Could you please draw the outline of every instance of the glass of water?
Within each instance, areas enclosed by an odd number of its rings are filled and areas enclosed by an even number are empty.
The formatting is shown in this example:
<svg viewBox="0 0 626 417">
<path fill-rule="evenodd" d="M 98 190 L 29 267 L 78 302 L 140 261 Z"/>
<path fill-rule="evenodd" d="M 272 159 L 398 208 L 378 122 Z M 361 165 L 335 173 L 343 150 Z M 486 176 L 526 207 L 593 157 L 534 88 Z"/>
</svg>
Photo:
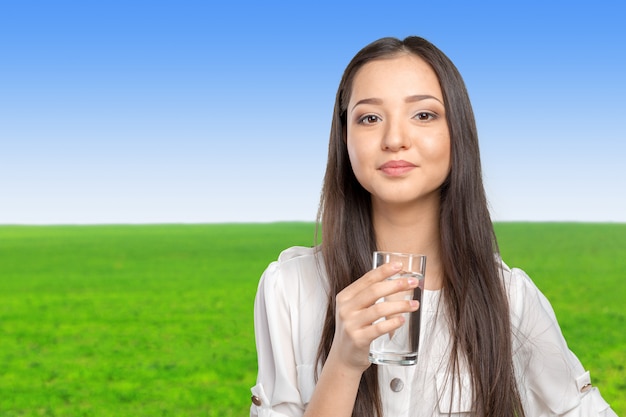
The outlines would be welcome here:
<svg viewBox="0 0 626 417">
<path fill-rule="evenodd" d="M 391 280 L 401 278 L 412 278 L 417 279 L 419 283 L 418 287 L 389 295 L 378 300 L 378 302 L 405 300 L 416 300 L 420 302 L 420 307 L 414 312 L 403 313 L 405 320 L 402 326 L 394 331 L 380 336 L 370 343 L 369 362 L 380 365 L 415 365 L 417 361 L 420 331 L 422 292 L 423 294 L 426 259 L 426 255 L 376 251 L 373 255 L 373 269 L 377 268 L 385 263 L 396 262 L 402 263 L 401 271 L 387 279 Z M 374 323 L 387 319 L 383 317 Z"/>
</svg>

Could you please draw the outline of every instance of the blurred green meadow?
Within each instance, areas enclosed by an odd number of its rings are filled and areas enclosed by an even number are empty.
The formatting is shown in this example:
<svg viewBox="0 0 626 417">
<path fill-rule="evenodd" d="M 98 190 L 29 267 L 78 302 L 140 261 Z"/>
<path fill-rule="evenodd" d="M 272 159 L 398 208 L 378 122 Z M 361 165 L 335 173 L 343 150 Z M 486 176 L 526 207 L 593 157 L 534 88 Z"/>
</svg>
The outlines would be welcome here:
<svg viewBox="0 0 626 417">
<path fill-rule="evenodd" d="M 252 307 L 259 275 L 283 248 L 294 245 L 313 246 L 315 226 L 311 223 L 258 224 L 78 226 L 0 226 L 0 416 L 116 416 L 200 416 L 223 417 L 248 415 L 251 386 L 255 384 L 256 368 Z M 619 415 L 626 415 L 626 341 L 624 300 L 626 296 L 626 224 L 530 223 L 498 223 L 496 229 L 503 258 L 509 265 L 524 268 L 552 302 L 569 345 L 591 372 L 592 380 Z"/>
</svg>

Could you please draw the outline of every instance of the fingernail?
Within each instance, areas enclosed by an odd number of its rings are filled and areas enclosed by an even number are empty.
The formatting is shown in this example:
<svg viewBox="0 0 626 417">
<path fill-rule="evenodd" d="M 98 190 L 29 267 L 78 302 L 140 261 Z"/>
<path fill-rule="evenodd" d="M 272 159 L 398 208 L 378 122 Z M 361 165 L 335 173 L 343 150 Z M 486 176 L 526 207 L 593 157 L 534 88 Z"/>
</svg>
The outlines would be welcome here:
<svg viewBox="0 0 626 417">
<path fill-rule="evenodd" d="M 392 268 L 395 270 L 400 270 L 402 267 L 402 263 L 400 262 L 393 262 L 392 264 Z"/>
<path fill-rule="evenodd" d="M 413 278 L 408 278 L 407 281 L 408 285 L 411 286 L 415 286 L 417 282 L 417 280 Z"/>
<path fill-rule="evenodd" d="M 419 304 L 420 303 L 416 300 L 410 300 L 410 303 L 411 307 L 417 307 Z"/>
</svg>

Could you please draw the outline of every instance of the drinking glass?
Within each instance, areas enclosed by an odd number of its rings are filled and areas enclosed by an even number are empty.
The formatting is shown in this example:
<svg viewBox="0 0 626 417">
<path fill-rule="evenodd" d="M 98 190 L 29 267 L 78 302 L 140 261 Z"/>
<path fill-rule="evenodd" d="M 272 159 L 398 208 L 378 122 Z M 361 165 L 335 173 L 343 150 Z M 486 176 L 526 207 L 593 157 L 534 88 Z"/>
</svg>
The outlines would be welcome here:
<svg viewBox="0 0 626 417">
<path fill-rule="evenodd" d="M 424 288 L 424 280 L 426 260 L 426 255 L 377 251 L 373 255 L 373 268 L 377 268 L 385 263 L 396 262 L 402 262 L 401 271 L 387 279 L 392 280 L 402 278 L 412 278 L 417 279 L 419 283 L 418 287 L 389 295 L 378 300 L 377 303 L 389 301 L 408 300 L 416 300 L 420 302 L 420 308 L 413 312 L 402 313 L 405 319 L 401 327 L 389 333 L 384 334 L 373 340 L 370 347 L 369 358 L 370 362 L 379 365 L 415 365 L 417 361 L 420 331 L 422 293 Z M 388 318 L 382 317 L 375 322 L 375 324 Z"/>
</svg>

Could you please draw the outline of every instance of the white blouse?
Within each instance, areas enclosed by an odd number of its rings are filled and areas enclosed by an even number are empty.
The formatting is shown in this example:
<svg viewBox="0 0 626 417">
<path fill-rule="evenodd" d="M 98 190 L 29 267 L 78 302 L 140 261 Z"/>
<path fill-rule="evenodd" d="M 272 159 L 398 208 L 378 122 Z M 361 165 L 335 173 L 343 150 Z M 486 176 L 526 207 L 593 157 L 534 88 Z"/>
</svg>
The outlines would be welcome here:
<svg viewBox="0 0 626 417">
<path fill-rule="evenodd" d="M 327 306 L 327 278 L 320 254 L 315 248 L 293 247 L 281 253 L 278 260 L 270 264 L 260 279 L 254 310 L 258 368 L 257 384 L 252 388 L 251 416 L 265 417 L 302 416 L 315 388 L 316 356 Z M 509 268 L 502 262 L 506 289 L 509 297 L 513 335 L 513 357 L 518 385 L 527 416 L 617 417 L 595 387 L 589 388 L 590 377 L 574 354 L 567 347 L 550 304 L 530 279 L 522 270 Z M 455 415 L 460 417 L 469 415 L 472 390 L 468 372 L 462 372 L 454 385 L 446 371 L 449 354 L 450 338 L 443 309 L 438 307 L 440 291 L 423 291 L 420 344 L 417 366 L 378 366 L 384 417 L 423 417 Z"/>
</svg>

